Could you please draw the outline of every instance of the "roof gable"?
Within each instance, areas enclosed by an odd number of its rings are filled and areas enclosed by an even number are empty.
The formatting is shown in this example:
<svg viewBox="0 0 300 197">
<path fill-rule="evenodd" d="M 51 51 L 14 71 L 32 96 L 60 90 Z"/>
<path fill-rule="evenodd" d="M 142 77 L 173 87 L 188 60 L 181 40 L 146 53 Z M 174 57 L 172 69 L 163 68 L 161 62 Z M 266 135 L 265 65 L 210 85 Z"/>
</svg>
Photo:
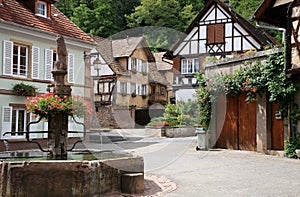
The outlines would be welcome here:
<svg viewBox="0 0 300 197">
<path fill-rule="evenodd" d="M 59 34 L 76 39 L 88 42 L 93 42 L 92 38 L 84 32 L 69 19 L 62 13 L 52 4 L 48 6 L 50 6 L 51 14 L 49 18 L 41 17 L 36 15 L 35 12 L 30 9 L 24 3 L 28 1 L 7 0 L 3 2 L 3 6 L 0 6 L 0 22 L 22 27 L 36 31 L 48 33 Z M 44 2 L 50 2 L 49 0 Z"/>
<path fill-rule="evenodd" d="M 225 55 L 234 52 L 241 52 L 252 49 L 260 50 L 267 45 L 274 45 L 273 40 L 270 40 L 265 36 L 256 28 L 246 20 L 236 13 L 225 4 L 218 0 L 209 0 L 206 4 L 203 10 L 198 15 L 187 29 L 184 36 L 172 47 L 171 51 L 166 53 L 164 57 L 181 56 L 199 56 L 199 54 Z M 212 42 L 208 42 L 212 36 L 212 32 L 214 37 Z"/>
<path fill-rule="evenodd" d="M 285 28 L 287 23 L 287 12 L 289 4 L 294 2 L 294 0 L 264 0 L 259 7 L 255 12 L 253 18 L 261 21 L 266 22 L 270 24 L 276 25 L 276 26 Z"/>
<path fill-rule="evenodd" d="M 97 36 L 93 36 L 93 38 L 97 44 L 96 49 L 100 54 L 103 59 L 108 65 L 112 71 L 116 74 L 121 74 L 125 71 L 121 65 L 117 62 L 113 56 L 112 45 L 112 40 L 101 38 Z"/>
<path fill-rule="evenodd" d="M 155 61 L 155 59 L 152 54 L 150 49 L 144 37 L 128 37 L 130 38 L 114 40 L 112 41 L 112 45 L 113 57 L 116 58 L 125 57 L 129 57 L 133 54 L 135 50 L 142 48 L 147 56 L 149 62 L 151 62 Z"/>
</svg>

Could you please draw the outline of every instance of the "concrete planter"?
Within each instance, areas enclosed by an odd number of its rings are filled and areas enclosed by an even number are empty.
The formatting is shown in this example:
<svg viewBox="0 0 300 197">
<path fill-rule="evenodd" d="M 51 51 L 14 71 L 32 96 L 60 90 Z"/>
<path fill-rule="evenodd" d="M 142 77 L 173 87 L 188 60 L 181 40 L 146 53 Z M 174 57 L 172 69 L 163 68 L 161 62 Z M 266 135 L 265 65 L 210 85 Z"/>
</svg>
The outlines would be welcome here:
<svg viewBox="0 0 300 197">
<path fill-rule="evenodd" d="M 186 137 L 195 136 L 195 131 L 196 127 L 192 126 L 176 126 L 172 127 L 168 126 L 159 127 L 151 126 L 146 126 L 145 128 L 147 133 L 152 134 L 152 136 L 167 137 L 171 138 L 182 137 Z"/>
</svg>

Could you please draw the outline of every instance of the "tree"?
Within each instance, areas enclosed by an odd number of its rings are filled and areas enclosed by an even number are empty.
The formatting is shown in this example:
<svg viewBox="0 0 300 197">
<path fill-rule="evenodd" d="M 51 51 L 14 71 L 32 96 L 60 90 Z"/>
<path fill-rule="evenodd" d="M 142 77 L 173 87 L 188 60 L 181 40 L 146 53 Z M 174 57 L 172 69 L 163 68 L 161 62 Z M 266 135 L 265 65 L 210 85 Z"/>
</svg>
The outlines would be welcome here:
<svg viewBox="0 0 300 197">
<path fill-rule="evenodd" d="M 116 26 L 113 21 L 112 9 L 111 8 L 111 1 L 113 0 L 95 0 L 89 2 L 89 6 L 88 4 L 81 4 L 77 7 L 75 8 L 72 17 L 71 15 L 71 20 L 84 31 L 91 34 L 96 35 L 103 37 L 107 37 L 112 34 L 116 31 Z"/>
</svg>

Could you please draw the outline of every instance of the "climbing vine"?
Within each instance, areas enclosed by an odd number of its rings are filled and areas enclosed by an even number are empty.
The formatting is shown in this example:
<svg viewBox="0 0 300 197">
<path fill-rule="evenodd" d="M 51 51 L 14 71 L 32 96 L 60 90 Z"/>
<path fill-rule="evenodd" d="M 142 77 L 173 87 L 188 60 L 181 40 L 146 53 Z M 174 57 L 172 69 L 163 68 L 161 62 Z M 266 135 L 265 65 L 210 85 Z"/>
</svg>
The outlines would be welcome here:
<svg viewBox="0 0 300 197">
<path fill-rule="evenodd" d="M 291 96 L 296 92 L 296 85 L 286 78 L 284 59 L 284 54 L 271 54 L 268 58 L 265 64 L 258 62 L 245 62 L 243 67 L 241 69 L 237 70 L 231 75 L 215 75 L 207 78 L 202 74 L 199 73 L 197 77 L 199 86 L 197 93 L 200 117 L 200 122 L 203 126 L 208 128 L 211 114 L 211 104 L 217 96 L 219 92 L 223 92 L 228 96 L 234 94 L 247 93 L 246 102 L 252 102 L 256 100 L 257 95 L 267 92 L 269 96 L 269 101 L 278 103 L 282 112 L 284 117 L 287 117 L 287 111 Z"/>
</svg>

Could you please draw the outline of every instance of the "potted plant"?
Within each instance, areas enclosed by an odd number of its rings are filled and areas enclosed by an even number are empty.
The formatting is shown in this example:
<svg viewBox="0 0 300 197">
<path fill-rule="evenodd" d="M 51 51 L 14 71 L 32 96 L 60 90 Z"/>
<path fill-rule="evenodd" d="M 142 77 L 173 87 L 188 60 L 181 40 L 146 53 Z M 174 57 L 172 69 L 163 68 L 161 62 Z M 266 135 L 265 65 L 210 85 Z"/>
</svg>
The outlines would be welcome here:
<svg viewBox="0 0 300 197">
<path fill-rule="evenodd" d="M 17 94 L 17 95 L 24 96 L 35 96 L 37 92 L 36 93 L 37 88 L 31 85 L 24 84 L 22 81 L 21 83 L 15 84 L 13 87 L 13 92 Z"/>
<path fill-rule="evenodd" d="M 137 96 L 136 93 L 133 92 L 131 95 L 132 97 L 136 97 Z"/>
<path fill-rule="evenodd" d="M 61 98 L 53 93 L 48 93 L 44 94 L 40 94 L 33 97 L 28 97 L 25 101 L 26 108 L 28 112 L 31 112 L 37 115 L 42 116 L 47 118 L 49 114 L 53 114 L 59 112 L 63 112 L 66 114 L 80 118 L 87 114 L 91 114 L 92 112 L 90 102 L 89 102 L 78 96 L 65 96 Z"/>
</svg>

